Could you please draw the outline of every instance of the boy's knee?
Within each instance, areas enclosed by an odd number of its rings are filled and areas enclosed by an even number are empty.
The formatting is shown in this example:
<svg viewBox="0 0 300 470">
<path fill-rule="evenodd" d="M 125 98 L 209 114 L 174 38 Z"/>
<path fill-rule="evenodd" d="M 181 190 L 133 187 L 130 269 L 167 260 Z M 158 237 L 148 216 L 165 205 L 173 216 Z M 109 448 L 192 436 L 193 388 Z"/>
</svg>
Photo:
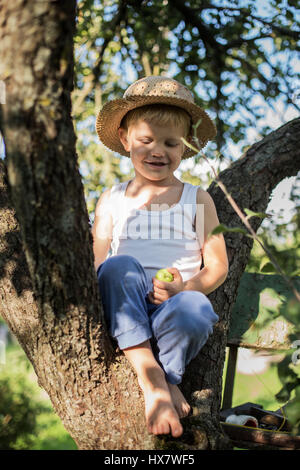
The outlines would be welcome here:
<svg viewBox="0 0 300 470">
<path fill-rule="evenodd" d="M 124 275 L 124 272 L 127 272 L 129 268 L 133 266 L 136 267 L 140 264 L 133 256 L 127 255 L 116 255 L 110 257 L 106 260 L 104 262 L 100 267 L 98 273 L 98 277 L 102 275 L 108 276 L 110 275 L 119 276 Z"/>
<path fill-rule="evenodd" d="M 212 304 L 206 296 L 202 293 L 198 291 L 182 291 L 176 295 L 177 300 L 178 304 L 178 309 L 184 312 L 188 311 L 193 312 L 206 311 L 210 313 L 213 312 Z"/>
<path fill-rule="evenodd" d="M 175 321 L 179 324 L 176 326 L 190 336 L 196 336 L 202 335 L 207 336 L 212 333 L 214 323 L 218 320 L 218 316 L 214 312 L 212 305 L 208 298 L 202 293 L 195 291 L 184 291 L 178 294 L 178 307 L 176 310 Z"/>
</svg>

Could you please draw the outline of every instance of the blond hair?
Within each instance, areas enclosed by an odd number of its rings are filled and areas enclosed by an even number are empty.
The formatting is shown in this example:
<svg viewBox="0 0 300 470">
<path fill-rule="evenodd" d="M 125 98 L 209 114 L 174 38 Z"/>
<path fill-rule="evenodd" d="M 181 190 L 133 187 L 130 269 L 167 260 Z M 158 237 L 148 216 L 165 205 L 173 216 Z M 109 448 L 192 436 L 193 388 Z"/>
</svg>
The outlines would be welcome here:
<svg viewBox="0 0 300 470">
<path fill-rule="evenodd" d="M 191 133 L 191 116 L 184 110 L 176 106 L 161 104 L 150 104 L 130 110 L 123 118 L 120 125 L 121 128 L 128 130 L 129 126 L 141 120 L 151 123 L 166 126 L 171 124 L 177 127 L 183 126 L 184 130 L 184 138 L 188 137 Z"/>
</svg>

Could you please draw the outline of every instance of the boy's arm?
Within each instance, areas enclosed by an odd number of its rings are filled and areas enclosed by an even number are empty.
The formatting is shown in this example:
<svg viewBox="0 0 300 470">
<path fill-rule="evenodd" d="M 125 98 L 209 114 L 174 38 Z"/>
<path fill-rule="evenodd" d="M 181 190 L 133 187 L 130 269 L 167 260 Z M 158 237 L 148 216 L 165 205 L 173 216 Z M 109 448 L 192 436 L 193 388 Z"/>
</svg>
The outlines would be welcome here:
<svg viewBox="0 0 300 470">
<path fill-rule="evenodd" d="M 222 234 L 214 235 L 208 238 L 208 234 L 219 224 L 218 218 L 214 202 L 209 193 L 199 188 L 197 194 L 196 227 L 196 232 L 202 247 L 202 251 L 204 266 L 200 272 L 184 283 L 184 290 L 198 290 L 206 295 L 212 292 L 224 282 L 228 273 L 228 261 L 225 242 Z"/>
<path fill-rule="evenodd" d="M 110 248 L 112 237 L 112 220 L 109 202 L 110 193 L 110 189 L 108 189 L 103 192 L 98 201 L 96 205 L 95 213 L 95 217 L 91 232 L 93 237 L 93 241 L 94 263 L 95 271 L 104 262 L 106 258 Z"/>
</svg>

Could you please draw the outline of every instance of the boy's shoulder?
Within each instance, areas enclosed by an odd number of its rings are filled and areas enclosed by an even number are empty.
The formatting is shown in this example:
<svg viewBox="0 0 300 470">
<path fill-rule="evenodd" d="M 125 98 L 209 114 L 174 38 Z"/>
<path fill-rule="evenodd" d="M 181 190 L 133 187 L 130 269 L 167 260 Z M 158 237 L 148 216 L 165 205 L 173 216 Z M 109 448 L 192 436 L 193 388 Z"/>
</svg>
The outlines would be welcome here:
<svg viewBox="0 0 300 470">
<path fill-rule="evenodd" d="M 110 203 L 116 200 L 115 199 L 115 198 L 124 193 L 125 185 L 126 187 L 127 182 L 121 182 L 107 188 L 102 191 L 99 198 L 97 202 L 98 206 L 104 203 Z"/>
<path fill-rule="evenodd" d="M 107 199 L 114 193 L 119 191 L 124 188 L 124 183 L 118 183 L 114 185 L 105 189 L 102 191 L 99 199 L 103 200 Z"/>
<path fill-rule="evenodd" d="M 106 189 L 102 191 L 98 200 L 98 202 L 103 202 L 107 201 L 111 194 L 111 188 L 106 188 Z"/>
<path fill-rule="evenodd" d="M 197 192 L 197 204 L 201 204 L 210 205 L 214 206 L 214 202 L 212 197 L 211 196 L 207 191 L 200 187 L 198 187 Z"/>
</svg>

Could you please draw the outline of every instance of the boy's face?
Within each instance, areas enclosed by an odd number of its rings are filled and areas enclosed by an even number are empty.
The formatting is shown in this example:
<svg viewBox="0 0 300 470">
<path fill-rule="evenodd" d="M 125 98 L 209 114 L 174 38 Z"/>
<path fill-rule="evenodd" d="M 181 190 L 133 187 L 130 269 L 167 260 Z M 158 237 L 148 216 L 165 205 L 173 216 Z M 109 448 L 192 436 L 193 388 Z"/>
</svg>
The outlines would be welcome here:
<svg viewBox="0 0 300 470">
<path fill-rule="evenodd" d="M 172 125 L 166 126 L 161 126 L 141 120 L 131 125 L 127 131 L 121 128 L 119 130 L 119 137 L 126 151 L 130 153 L 131 158 L 136 174 L 153 181 L 159 181 L 168 179 L 172 179 L 174 171 L 178 168 L 185 148 L 180 137 L 185 137 L 184 132 L 184 128 Z"/>
</svg>

